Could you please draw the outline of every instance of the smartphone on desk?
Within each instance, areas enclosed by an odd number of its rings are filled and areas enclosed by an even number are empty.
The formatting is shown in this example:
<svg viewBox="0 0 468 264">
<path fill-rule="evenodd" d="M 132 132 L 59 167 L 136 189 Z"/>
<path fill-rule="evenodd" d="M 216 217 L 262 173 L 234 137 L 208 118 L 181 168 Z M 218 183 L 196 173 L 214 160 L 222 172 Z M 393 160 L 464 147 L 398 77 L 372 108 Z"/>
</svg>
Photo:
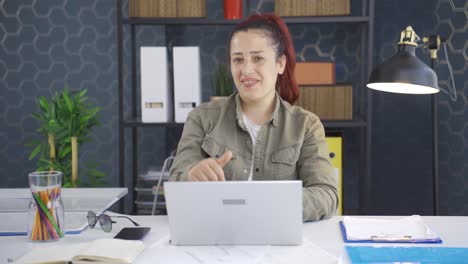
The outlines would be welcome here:
<svg viewBox="0 0 468 264">
<path fill-rule="evenodd" d="M 131 240 L 142 240 L 147 234 L 150 230 L 152 228 L 148 227 L 125 227 L 127 228 L 123 228 L 119 233 L 118 232 L 114 238 L 118 239 Z"/>
</svg>

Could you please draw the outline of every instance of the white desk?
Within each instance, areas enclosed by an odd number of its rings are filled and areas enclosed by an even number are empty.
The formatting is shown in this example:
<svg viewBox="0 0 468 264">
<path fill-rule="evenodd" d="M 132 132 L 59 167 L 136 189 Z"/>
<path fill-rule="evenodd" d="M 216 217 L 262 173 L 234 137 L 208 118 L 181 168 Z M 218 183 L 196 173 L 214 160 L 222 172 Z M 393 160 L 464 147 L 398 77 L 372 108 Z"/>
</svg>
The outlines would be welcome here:
<svg viewBox="0 0 468 264">
<path fill-rule="evenodd" d="M 128 188 L 62 188 L 62 200 L 64 204 L 65 214 L 65 230 L 73 232 L 78 232 L 87 226 L 86 214 L 88 211 L 101 212 L 107 209 L 128 193 Z M 31 200 L 31 193 L 29 188 L 0 188 L 0 217 L 3 217 L 0 221 L 0 233 L 19 233 L 26 232 L 27 220 L 27 212 L 29 204 Z M 79 218 L 80 215 L 85 217 Z"/>
<path fill-rule="evenodd" d="M 198 263 L 327 263 L 324 257 L 316 254 L 314 250 L 318 247 L 326 251 L 331 255 L 326 259 L 333 261 L 328 263 L 347 263 L 347 259 L 343 241 L 337 224 L 341 217 L 335 217 L 331 219 L 310 223 L 304 223 L 303 228 L 303 236 L 304 242 L 302 246 L 281 247 L 277 246 L 217 246 L 195 247 L 182 247 L 172 246 L 168 244 L 169 235 L 167 217 L 163 216 L 130 216 L 143 226 L 150 226 L 152 229 L 145 239 L 146 250 L 136 259 L 135 263 L 182 263 L 187 264 Z M 122 228 L 131 225 L 126 219 L 117 219 L 118 223 L 114 225 L 111 233 L 105 233 L 98 226 L 93 230 L 85 230 L 81 235 L 68 235 L 59 242 L 41 244 L 28 242 L 27 237 L 0 237 L 0 263 L 7 263 L 8 258 L 15 260 L 30 250 L 34 247 L 46 247 L 57 243 L 66 244 L 85 242 L 104 237 L 111 238 Z M 442 238 L 444 244 L 405 244 L 405 246 L 462 247 L 468 247 L 468 217 L 430 217 L 424 217 L 425 222 Z M 363 246 L 372 244 L 358 244 Z M 394 218 L 386 216 L 385 219 Z M 389 246 L 393 244 L 385 244 Z"/>
<path fill-rule="evenodd" d="M 62 199 L 65 211 L 94 211 L 99 212 L 108 208 L 128 193 L 128 188 L 62 188 Z M 29 188 L 0 188 L 0 213 L 7 212 L 24 212 L 28 210 L 29 203 L 31 199 L 31 193 Z"/>
</svg>

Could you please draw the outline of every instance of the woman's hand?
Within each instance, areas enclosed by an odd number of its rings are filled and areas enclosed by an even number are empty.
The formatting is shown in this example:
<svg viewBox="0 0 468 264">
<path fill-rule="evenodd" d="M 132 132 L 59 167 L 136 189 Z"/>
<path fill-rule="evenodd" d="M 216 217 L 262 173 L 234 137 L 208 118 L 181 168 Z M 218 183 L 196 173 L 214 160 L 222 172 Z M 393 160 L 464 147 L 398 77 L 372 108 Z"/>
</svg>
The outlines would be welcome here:
<svg viewBox="0 0 468 264">
<path fill-rule="evenodd" d="M 223 168 L 232 158 L 232 151 L 225 151 L 222 157 L 218 159 L 208 158 L 201 161 L 195 165 L 189 170 L 188 174 L 189 180 L 194 181 L 225 181 L 225 178 Z"/>
</svg>

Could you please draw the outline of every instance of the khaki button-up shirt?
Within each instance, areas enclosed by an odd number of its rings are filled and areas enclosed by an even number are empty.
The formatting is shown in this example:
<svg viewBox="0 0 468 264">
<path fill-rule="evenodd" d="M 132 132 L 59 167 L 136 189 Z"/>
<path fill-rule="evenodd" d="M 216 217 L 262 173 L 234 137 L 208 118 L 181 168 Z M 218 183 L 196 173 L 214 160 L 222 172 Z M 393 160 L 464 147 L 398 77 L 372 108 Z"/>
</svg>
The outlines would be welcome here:
<svg viewBox="0 0 468 264">
<path fill-rule="evenodd" d="M 170 171 L 170 181 L 188 181 L 188 171 L 196 164 L 202 160 L 210 157 L 216 159 L 222 156 L 225 151 L 229 150 L 233 153 L 232 160 L 223 168 L 226 180 L 240 181 L 248 179 L 251 163 L 253 157 L 253 180 L 302 180 L 303 190 L 303 221 L 312 221 L 329 217 L 335 213 L 338 203 L 337 184 L 332 166 L 329 160 L 329 153 L 323 126 L 317 116 L 297 106 L 293 106 L 282 100 L 277 93 L 275 108 L 270 120 L 261 127 L 254 147 L 250 136 L 243 121 L 239 94 L 235 93 L 226 99 L 205 103 L 194 109 L 187 118 L 182 135 L 177 148 L 177 154 Z"/>
</svg>

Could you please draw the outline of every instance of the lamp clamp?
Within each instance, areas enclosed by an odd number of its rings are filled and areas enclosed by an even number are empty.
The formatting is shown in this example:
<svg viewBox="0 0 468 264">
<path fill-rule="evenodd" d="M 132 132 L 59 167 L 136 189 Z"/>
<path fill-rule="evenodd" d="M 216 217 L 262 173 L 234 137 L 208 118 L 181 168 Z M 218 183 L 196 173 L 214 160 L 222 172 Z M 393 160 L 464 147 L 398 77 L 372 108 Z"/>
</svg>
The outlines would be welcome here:
<svg viewBox="0 0 468 264">
<path fill-rule="evenodd" d="M 432 35 L 426 36 L 422 38 L 422 42 L 425 43 L 421 46 L 427 47 L 430 52 L 431 56 L 431 59 L 437 59 L 437 51 L 441 48 L 441 44 L 444 40 L 441 39 L 440 35 L 436 34 L 438 35 Z M 400 38 L 400 42 L 399 40 L 398 45 L 409 45 L 413 46 L 418 47 L 418 43 L 421 39 L 414 30 L 411 26 L 407 26 L 402 32 L 401 30 Z"/>
<path fill-rule="evenodd" d="M 429 35 L 428 37 L 424 37 L 422 40 L 425 46 L 429 49 L 431 57 L 431 59 L 437 59 L 437 53 L 441 46 L 442 40 L 439 34 L 436 35 Z"/>
<path fill-rule="evenodd" d="M 411 26 L 408 26 L 405 30 L 401 31 L 400 38 L 400 42 L 399 40 L 398 45 L 407 45 L 418 46 L 417 42 L 420 40 L 420 37 L 419 37 Z"/>
</svg>

